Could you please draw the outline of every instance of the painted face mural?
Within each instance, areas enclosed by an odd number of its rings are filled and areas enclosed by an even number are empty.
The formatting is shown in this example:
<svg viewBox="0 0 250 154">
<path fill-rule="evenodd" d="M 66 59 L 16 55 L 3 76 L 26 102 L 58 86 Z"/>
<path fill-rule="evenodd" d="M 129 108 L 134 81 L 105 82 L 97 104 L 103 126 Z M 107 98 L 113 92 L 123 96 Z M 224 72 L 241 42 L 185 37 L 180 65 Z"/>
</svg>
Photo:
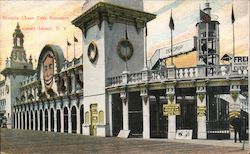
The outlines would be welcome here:
<svg viewBox="0 0 250 154">
<path fill-rule="evenodd" d="M 44 83 L 46 90 L 47 92 L 47 90 L 52 88 L 53 83 L 54 69 L 54 56 L 52 54 L 48 54 L 45 58 L 43 62 L 43 77 Z"/>
</svg>

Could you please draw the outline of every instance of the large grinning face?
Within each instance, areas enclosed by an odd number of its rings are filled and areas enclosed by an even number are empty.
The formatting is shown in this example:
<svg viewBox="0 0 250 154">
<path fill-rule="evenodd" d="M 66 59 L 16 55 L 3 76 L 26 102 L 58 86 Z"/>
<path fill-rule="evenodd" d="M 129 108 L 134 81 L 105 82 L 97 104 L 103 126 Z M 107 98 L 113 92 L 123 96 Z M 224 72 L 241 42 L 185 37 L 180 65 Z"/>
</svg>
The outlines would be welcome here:
<svg viewBox="0 0 250 154">
<path fill-rule="evenodd" d="M 47 92 L 47 90 L 52 88 L 53 83 L 54 69 L 54 58 L 52 54 L 48 54 L 45 58 L 43 62 L 43 77 L 44 83 L 46 90 Z"/>
</svg>

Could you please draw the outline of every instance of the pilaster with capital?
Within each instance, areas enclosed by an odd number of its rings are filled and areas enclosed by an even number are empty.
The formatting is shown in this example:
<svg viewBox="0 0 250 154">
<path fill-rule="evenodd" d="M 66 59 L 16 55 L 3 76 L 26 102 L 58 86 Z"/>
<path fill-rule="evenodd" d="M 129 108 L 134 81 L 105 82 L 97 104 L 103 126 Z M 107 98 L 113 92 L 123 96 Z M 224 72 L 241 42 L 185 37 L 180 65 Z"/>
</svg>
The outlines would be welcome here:
<svg viewBox="0 0 250 154">
<path fill-rule="evenodd" d="M 169 115 L 168 118 L 168 138 L 170 139 L 174 139 L 176 136 L 176 115 Z M 167 85 L 166 92 L 168 103 L 169 104 L 176 104 L 175 88 L 175 85 L 173 84 L 171 85 Z"/>
<path fill-rule="evenodd" d="M 123 112 L 123 130 L 129 130 L 129 123 L 128 108 L 128 96 L 127 92 L 123 91 L 125 92 L 121 92 L 120 95 L 121 100 L 122 98 Z"/>
<path fill-rule="evenodd" d="M 204 84 L 200 85 L 197 85 L 196 89 L 197 99 L 197 116 L 198 132 L 198 139 L 205 139 L 207 138 L 206 125 L 206 99 L 207 101 L 206 96 L 207 98 L 206 93 L 206 85 Z"/>
<path fill-rule="evenodd" d="M 140 92 L 140 95 L 142 99 L 143 115 L 143 138 L 145 138 L 149 139 L 150 137 L 150 104 L 149 99 L 148 90 L 146 87 L 144 90 L 143 88 Z"/>
</svg>

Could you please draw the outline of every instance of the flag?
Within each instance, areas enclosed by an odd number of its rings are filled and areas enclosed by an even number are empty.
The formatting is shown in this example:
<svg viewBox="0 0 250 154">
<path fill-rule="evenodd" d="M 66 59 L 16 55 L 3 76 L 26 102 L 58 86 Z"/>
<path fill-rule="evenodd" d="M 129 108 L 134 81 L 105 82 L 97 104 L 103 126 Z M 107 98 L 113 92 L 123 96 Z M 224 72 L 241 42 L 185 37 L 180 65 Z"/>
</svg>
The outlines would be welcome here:
<svg viewBox="0 0 250 154">
<path fill-rule="evenodd" d="M 234 13 L 233 9 L 233 5 L 232 7 L 232 13 L 231 15 L 232 25 L 235 21 Z"/>
<path fill-rule="evenodd" d="M 128 39 L 128 37 L 127 28 L 126 26 L 125 33 L 125 37 L 127 41 Z"/>
<path fill-rule="evenodd" d="M 207 23 L 211 21 L 211 17 L 207 14 L 201 10 L 200 11 L 200 20 L 205 21 L 203 22 Z"/>
<path fill-rule="evenodd" d="M 171 30 L 174 30 L 174 22 L 172 16 L 172 12 L 171 10 L 170 23 L 169 21 L 169 26 Z"/>
<path fill-rule="evenodd" d="M 71 43 L 67 41 L 67 46 L 70 46 L 71 44 Z"/>
<path fill-rule="evenodd" d="M 74 42 L 78 42 L 78 40 L 75 36 L 74 38 Z"/>
</svg>

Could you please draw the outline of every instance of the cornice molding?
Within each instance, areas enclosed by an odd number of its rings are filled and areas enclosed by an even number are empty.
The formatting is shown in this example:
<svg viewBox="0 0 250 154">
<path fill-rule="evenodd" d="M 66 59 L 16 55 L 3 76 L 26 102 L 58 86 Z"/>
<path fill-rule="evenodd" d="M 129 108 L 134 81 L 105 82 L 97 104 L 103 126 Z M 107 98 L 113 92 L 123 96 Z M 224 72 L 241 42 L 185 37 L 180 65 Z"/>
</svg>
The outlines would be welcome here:
<svg viewBox="0 0 250 154">
<path fill-rule="evenodd" d="M 73 24 L 81 29 L 86 38 L 87 30 L 90 28 L 95 25 L 98 25 L 100 31 L 102 25 L 102 21 L 106 20 L 111 30 L 113 24 L 116 23 L 121 23 L 135 26 L 135 27 L 138 33 L 140 29 L 141 28 L 145 27 L 146 23 L 156 18 L 156 15 L 149 13 L 128 8 L 102 2 L 99 2 L 81 15 L 72 21 L 72 25 Z"/>
</svg>

